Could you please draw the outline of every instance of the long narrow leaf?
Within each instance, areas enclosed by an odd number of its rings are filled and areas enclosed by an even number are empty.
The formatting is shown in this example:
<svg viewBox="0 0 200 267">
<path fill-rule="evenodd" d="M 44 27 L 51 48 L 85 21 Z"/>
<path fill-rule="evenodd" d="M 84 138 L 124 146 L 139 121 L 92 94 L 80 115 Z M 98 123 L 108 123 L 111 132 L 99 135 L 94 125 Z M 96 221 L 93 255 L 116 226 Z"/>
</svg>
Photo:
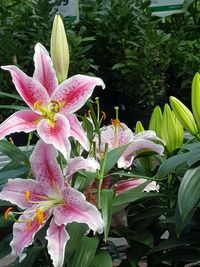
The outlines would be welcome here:
<svg viewBox="0 0 200 267">
<path fill-rule="evenodd" d="M 128 143 L 127 145 L 124 145 L 114 149 L 108 152 L 107 157 L 105 169 L 105 173 L 108 173 L 114 166 L 122 155 L 127 148 L 128 147 Z"/>
<path fill-rule="evenodd" d="M 16 94 L 12 94 L 0 91 L 0 98 L 4 97 L 2 98 L 6 97 L 18 100 L 22 100 L 23 101 L 21 97 L 20 96 Z"/>
<path fill-rule="evenodd" d="M 183 220 L 186 220 L 188 215 L 189 215 L 196 205 L 200 199 L 200 166 L 198 166 L 198 167 L 190 169 L 186 172 L 182 180 L 181 184 L 179 188 L 178 197 L 178 204 L 181 216 L 182 216 Z"/>
<path fill-rule="evenodd" d="M 23 152 L 18 148 L 14 145 L 4 140 L 1 140 L 0 143 L 0 152 L 12 159 L 13 159 L 19 162 L 20 161 L 24 163 L 25 165 L 29 167 L 29 160 L 25 153 Z"/>
<path fill-rule="evenodd" d="M 103 191 L 102 189 L 101 198 L 102 216 L 105 224 L 104 231 L 104 240 L 106 243 L 108 236 L 110 227 L 112 216 L 112 204 L 114 193 L 112 189 L 104 189 Z"/>
<path fill-rule="evenodd" d="M 29 110 L 29 108 L 24 106 L 12 105 L 0 105 L 0 109 L 4 109 L 19 110 Z"/>
<path fill-rule="evenodd" d="M 97 247 L 99 242 L 99 239 L 94 237 L 95 238 L 84 237 L 80 243 L 76 245 L 78 246 L 78 247 L 75 254 L 73 262 L 71 266 L 72 267 L 83 267 L 90 266 L 96 252 Z"/>
<path fill-rule="evenodd" d="M 107 251 L 101 251 L 97 253 L 93 259 L 93 260 L 90 266 L 88 267 L 112 267 L 112 259 L 110 255 Z"/>
</svg>

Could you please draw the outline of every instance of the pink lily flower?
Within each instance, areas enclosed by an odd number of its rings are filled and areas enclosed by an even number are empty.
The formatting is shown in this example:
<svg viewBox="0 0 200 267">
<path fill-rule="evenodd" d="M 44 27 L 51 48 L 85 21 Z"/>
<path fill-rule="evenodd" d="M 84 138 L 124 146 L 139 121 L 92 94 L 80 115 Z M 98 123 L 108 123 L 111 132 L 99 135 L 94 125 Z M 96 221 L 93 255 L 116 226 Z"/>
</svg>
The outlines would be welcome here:
<svg viewBox="0 0 200 267">
<path fill-rule="evenodd" d="M 146 179 L 138 178 L 131 178 L 127 180 L 123 180 L 114 184 L 115 192 L 116 195 L 119 195 L 133 188 L 135 188 L 148 181 Z M 157 185 L 155 181 L 151 181 L 143 190 L 143 192 L 157 191 L 158 193 L 159 189 L 159 185 Z"/>
<path fill-rule="evenodd" d="M 53 144 L 57 150 L 58 150 L 63 154 L 65 158 L 69 158 L 71 146 L 68 137 L 72 136 L 87 150 L 89 150 L 89 143 L 87 139 L 86 134 L 82 128 L 80 123 L 73 113 L 81 108 L 92 94 L 95 86 L 101 86 L 105 88 L 103 81 L 99 78 L 82 75 L 75 75 L 58 85 L 56 74 L 50 57 L 45 47 L 38 43 L 35 47 L 34 61 L 35 65 L 35 71 L 33 77 L 29 77 L 17 67 L 13 65 L 3 66 L 1 68 L 10 72 L 12 77 L 13 82 L 18 92 L 30 108 L 31 109 L 16 112 L 3 122 L 0 126 L 0 139 L 3 139 L 7 135 L 14 132 L 20 132 L 22 131 L 27 133 L 36 130 L 43 141 L 49 144 Z"/>
<path fill-rule="evenodd" d="M 51 145 L 43 143 L 40 139 L 30 158 L 33 173 L 37 180 L 29 179 L 22 179 L 18 178 L 14 179 L 9 179 L 8 182 L 0 193 L 0 198 L 3 200 L 7 200 L 25 210 L 24 212 L 16 212 L 18 214 L 22 214 L 14 224 L 13 229 L 13 239 L 10 244 L 12 248 L 12 255 L 21 256 L 24 249 L 25 248 L 33 243 L 35 234 L 45 225 L 48 220 L 51 220 L 46 237 L 48 244 L 47 248 L 55 267 L 62 267 L 64 262 L 64 257 L 66 244 L 70 237 L 65 228 L 68 223 L 75 222 L 83 223 L 87 224 L 89 228 L 95 232 L 102 233 L 103 231 L 104 223 L 99 212 L 95 206 L 88 202 L 82 193 L 65 184 L 61 169 L 56 159 L 57 153 L 56 149 Z M 13 216 L 15 212 L 12 212 L 10 207 L 5 215 Z"/>
<path fill-rule="evenodd" d="M 108 143 L 108 149 L 110 150 L 129 143 L 128 147 L 120 158 L 117 163 L 119 168 L 127 168 L 131 166 L 133 162 L 136 152 L 143 150 L 153 151 L 159 154 L 163 154 L 164 150 L 163 145 L 157 144 L 153 141 L 158 141 L 162 143 L 164 142 L 158 137 L 156 135 L 154 131 L 145 131 L 141 133 L 135 135 L 131 130 L 126 124 L 122 123 L 118 120 L 113 120 L 111 125 L 104 127 L 100 129 L 101 137 L 101 142 L 99 147 L 99 141 L 97 136 L 95 136 L 94 141 L 96 142 L 96 146 L 99 153 L 103 153 L 105 148 L 105 144 Z M 100 151 L 99 149 L 100 146 Z"/>
</svg>

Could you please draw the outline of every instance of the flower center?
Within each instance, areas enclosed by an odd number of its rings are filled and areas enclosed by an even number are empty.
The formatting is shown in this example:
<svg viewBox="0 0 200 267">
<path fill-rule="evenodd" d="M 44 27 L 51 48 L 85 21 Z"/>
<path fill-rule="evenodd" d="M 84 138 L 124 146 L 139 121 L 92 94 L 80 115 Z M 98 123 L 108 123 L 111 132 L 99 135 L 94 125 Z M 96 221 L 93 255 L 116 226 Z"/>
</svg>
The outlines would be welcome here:
<svg viewBox="0 0 200 267">
<path fill-rule="evenodd" d="M 34 205 L 35 205 L 35 210 L 26 211 L 26 215 L 28 212 L 32 213 L 34 212 L 33 216 L 29 219 L 25 220 L 17 220 L 14 215 L 20 215 L 24 213 L 22 212 L 16 212 L 12 211 L 13 208 L 11 207 L 6 210 L 4 214 L 4 218 L 7 219 L 10 217 L 16 222 L 19 223 L 25 223 L 26 225 L 24 231 L 28 230 L 32 227 L 34 222 L 38 222 L 36 223 L 40 225 L 47 219 L 49 212 L 49 210 L 55 207 L 60 204 L 64 203 L 59 193 L 54 196 L 55 197 L 41 196 L 36 194 L 30 193 L 28 190 L 24 195 L 26 201 Z M 36 199 L 38 200 L 34 201 L 30 199 Z"/>
<path fill-rule="evenodd" d="M 34 109 L 40 112 L 44 118 L 48 119 L 50 123 L 54 123 L 55 122 L 54 118 L 56 113 L 60 112 L 60 111 L 62 107 L 61 103 L 59 101 L 55 100 L 51 100 L 49 104 L 46 106 L 42 106 L 41 103 L 37 102 L 34 105 Z"/>
<path fill-rule="evenodd" d="M 124 130 L 123 126 L 120 121 L 119 119 L 111 119 L 111 124 L 113 125 L 114 129 L 114 147 L 117 147 L 118 145 L 118 132 L 120 126 L 123 130 Z"/>
</svg>

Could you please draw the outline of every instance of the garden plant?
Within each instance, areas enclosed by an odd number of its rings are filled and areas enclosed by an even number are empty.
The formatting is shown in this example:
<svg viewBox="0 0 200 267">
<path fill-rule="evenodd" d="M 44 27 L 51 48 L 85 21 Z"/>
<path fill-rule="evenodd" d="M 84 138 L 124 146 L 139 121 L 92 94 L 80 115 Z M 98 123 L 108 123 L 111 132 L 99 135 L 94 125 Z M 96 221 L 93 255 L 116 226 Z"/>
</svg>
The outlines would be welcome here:
<svg viewBox="0 0 200 267">
<path fill-rule="evenodd" d="M 2 72 L 6 71 L 11 75 L 13 83 L 19 95 L 6 93 L 7 95 L 24 101 L 28 105 L 18 107 L 16 111 L 0 124 L 0 152 L 11 159 L 0 171 L 0 202 L 1 208 L 0 227 L 8 232 L 0 240 L 0 259 L 11 253 L 16 259 L 10 266 L 96 267 L 100 266 L 111 267 L 117 260 L 119 266 L 136 266 L 144 260 L 150 267 L 170 266 L 179 267 L 189 263 L 197 263 L 200 259 L 199 225 L 200 175 L 199 155 L 200 149 L 200 74 L 196 73 L 192 81 L 191 100 L 192 111 L 176 97 L 170 96 L 170 105 L 166 103 L 163 110 L 157 105 L 153 111 L 147 129 L 138 120 L 134 131 L 120 120 L 120 109 L 114 106 L 115 116 L 109 119 L 110 123 L 105 125 L 106 114 L 101 108 L 101 99 L 91 96 L 97 88 L 106 90 L 106 83 L 99 77 L 77 74 L 70 76 L 69 51 L 62 19 L 57 15 L 54 20 L 51 37 L 51 57 L 43 44 L 37 42 L 34 47 L 33 58 L 35 68 L 32 75 L 28 75 L 16 65 L 1 66 Z M 25 152 L 17 147 L 9 136 L 16 132 L 26 132 L 29 136 Z M 122 237 L 126 240 L 126 244 L 121 251 L 113 240 Z M 34 132 L 38 140 L 34 146 L 29 145 Z"/>
</svg>

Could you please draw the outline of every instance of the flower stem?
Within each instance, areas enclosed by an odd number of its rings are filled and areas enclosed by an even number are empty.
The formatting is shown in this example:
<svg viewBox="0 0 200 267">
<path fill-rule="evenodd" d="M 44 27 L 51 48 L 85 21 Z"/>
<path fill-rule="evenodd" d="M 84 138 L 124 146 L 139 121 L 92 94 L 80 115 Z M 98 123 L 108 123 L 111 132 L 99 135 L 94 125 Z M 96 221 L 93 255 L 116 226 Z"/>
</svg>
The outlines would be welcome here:
<svg viewBox="0 0 200 267">
<path fill-rule="evenodd" d="M 98 209 L 101 209 L 101 193 L 103 180 L 105 172 L 106 163 L 107 159 L 108 148 L 108 144 L 106 142 L 105 147 L 103 162 L 102 163 L 100 172 L 98 178 L 98 196 L 97 203 Z"/>
</svg>

